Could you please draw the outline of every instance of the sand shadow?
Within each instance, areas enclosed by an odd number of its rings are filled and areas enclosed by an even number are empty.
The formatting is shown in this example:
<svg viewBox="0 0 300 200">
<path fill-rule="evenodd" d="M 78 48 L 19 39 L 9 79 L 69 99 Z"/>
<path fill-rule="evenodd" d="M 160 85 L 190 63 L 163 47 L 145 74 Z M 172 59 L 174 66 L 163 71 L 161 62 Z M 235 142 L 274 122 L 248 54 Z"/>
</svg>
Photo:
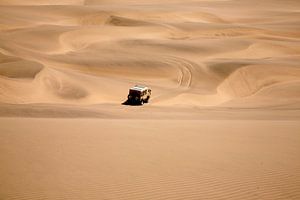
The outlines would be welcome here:
<svg viewBox="0 0 300 200">
<path fill-rule="evenodd" d="M 142 106 L 142 105 L 137 103 L 131 102 L 127 100 L 123 102 L 120 104 L 127 106 Z"/>
</svg>

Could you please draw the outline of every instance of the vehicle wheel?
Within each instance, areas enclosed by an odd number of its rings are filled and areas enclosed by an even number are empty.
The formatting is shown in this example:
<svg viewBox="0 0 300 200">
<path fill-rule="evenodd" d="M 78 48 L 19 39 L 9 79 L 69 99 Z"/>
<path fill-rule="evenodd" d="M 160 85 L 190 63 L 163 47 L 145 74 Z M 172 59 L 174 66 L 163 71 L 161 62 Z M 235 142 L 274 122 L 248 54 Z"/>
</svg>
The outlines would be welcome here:
<svg viewBox="0 0 300 200">
<path fill-rule="evenodd" d="M 148 103 L 150 98 L 149 96 L 145 99 L 145 103 Z"/>
</svg>

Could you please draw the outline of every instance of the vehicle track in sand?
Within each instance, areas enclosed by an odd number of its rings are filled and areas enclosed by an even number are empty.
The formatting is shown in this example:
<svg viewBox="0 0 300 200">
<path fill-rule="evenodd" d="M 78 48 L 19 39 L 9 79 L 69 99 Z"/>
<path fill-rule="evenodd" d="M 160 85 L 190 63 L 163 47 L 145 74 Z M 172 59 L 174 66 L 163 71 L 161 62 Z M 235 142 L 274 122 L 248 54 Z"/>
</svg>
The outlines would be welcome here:
<svg viewBox="0 0 300 200">
<path fill-rule="evenodd" d="M 169 65 L 174 66 L 178 69 L 180 74 L 178 78 L 178 86 L 174 88 L 166 89 L 167 91 L 164 92 L 164 94 L 156 95 L 158 96 L 153 97 L 151 101 L 154 103 L 161 101 L 167 100 L 177 96 L 187 91 L 191 88 L 193 80 L 195 66 L 200 67 L 195 63 L 184 58 L 182 58 L 171 56 L 167 56 L 164 61 Z"/>
</svg>

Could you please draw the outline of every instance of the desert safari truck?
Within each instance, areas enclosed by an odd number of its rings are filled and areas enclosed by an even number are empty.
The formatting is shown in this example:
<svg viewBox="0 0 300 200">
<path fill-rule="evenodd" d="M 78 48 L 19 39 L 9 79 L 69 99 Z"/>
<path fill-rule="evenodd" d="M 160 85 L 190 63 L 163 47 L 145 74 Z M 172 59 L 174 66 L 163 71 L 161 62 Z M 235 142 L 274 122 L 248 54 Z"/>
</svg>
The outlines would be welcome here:
<svg viewBox="0 0 300 200">
<path fill-rule="evenodd" d="M 129 89 L 129 92 L 127 102 L 128 104 L 143 105 L 144 103 L 148 103 L 151 95 L 151 89 L 146 86 L 136 85 L 135 86 Z"/>
</svg>

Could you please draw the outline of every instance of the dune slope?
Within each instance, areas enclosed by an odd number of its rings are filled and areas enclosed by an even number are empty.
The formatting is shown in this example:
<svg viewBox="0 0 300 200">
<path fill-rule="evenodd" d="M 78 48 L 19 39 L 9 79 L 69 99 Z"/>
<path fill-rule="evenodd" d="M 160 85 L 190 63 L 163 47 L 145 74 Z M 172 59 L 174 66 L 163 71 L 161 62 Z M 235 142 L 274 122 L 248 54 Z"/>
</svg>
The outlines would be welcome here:
<svg viewBox="0 0 300 200">
<path fill-rule="evenodd" d="M 155 90 L 152 106 L 222 106 L 229 102 L 240 101 L 251 96 L 253 104 L 255 97 L 261 106 L 269 104 L 268 95 L 255 95 L 269 86 L 299 81 L 299 35 L 297 13 L 290 5 L 283 5 L 278 10 L 279 1 L 268 1 L 264 3 L 258 3 L 255 9 L 248 6 L 250 1 L 193 1 L 187 2 L 173 1 L 166 7 L 166 1 L 152 2 L 151 6 L 147 1 L 140 2 L 132 1 L 123 2 L 89 1 L 60 1 L 60 5 L 54 1 L 27 1 L 28 6 L 22 6 L 22 1 L 2 1 L 0 9 L 3 16 L 1 20 L 0 45 L 1 56 L 0 71 L 0 80 L 3 86 L 0 95 L 0 103 L 53 103 L 75 104 L 120 103 L 126 98 L 127 88 L 134 84 L 147 84 Z M 291 94 L 279 96 L 275 99 L 271 95 L 272 105 L 280 104 L 282 98 L 287 103 L 293 104 L 300 99 L 289 97 L 297 94 L 290 90 Z M 21 61 L 7 63 L 5 59 L 13 57 Z M 299 6 L 297 1 L 291 1 L 292 5 Z M 238 8 L 238 12 L 230 12 Z M 84 4 L 90 7 L 79 6 Z M 41 4 L 45 6 L 36 7 Z"/>
</svg>

